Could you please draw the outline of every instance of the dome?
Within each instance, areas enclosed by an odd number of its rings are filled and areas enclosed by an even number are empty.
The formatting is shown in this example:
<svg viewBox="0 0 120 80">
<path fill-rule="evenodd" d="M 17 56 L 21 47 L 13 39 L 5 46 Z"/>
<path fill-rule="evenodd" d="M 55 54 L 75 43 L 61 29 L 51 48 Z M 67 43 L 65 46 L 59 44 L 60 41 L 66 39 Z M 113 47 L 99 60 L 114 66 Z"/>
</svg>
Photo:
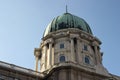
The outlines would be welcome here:
<svg viewBox="0 0 120 80">
<path fill-rule="evenodd" d="M 50 22 L 45 31 L 43 36 L 45 37 L 47 35 L 51 32 L 57 31 L 62 29 L 73 28 L 77 28 L 90 34 L 92 34 L 92 32 L 89 26 L 85 20 L 81 18 L 76 16 L 69 13 L 65 13 L 55 18 Z"/>
</svg>

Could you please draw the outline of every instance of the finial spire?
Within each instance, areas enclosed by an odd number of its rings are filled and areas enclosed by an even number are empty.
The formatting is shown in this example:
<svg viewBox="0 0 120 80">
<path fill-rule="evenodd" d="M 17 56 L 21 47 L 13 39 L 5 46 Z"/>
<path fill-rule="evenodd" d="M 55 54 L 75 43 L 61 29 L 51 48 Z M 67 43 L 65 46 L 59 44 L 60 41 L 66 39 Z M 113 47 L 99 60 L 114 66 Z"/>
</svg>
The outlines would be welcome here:
<svg viewBox="0 0 120 80">
<path fill-rule="evenodd" d="M 66 6 L 66 13 L 68 13 L 67 4 Z"/>
</svg>

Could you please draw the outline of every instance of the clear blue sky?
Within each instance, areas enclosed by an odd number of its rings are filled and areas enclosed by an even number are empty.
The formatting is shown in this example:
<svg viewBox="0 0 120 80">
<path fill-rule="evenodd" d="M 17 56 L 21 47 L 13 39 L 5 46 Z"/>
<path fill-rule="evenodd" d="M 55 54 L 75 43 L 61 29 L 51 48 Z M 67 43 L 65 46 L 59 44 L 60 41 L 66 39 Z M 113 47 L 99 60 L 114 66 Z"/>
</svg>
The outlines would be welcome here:
<svg viewBox="0 0 120 80">
<path fill-rule="evenodd" d="M 110 72 L 114 74 L 120 75 L 120 62 L 119 64 L 120 58 L 120 8 L 120 0 L 0 0 L 0 61 L 3 61 L 27 68 L 34 69 L 35 61 L 34 54 L 33 56 L 34 50 L 34 48 L 39 47 L 44 30 L 50 21 L 55 17 L 64 13 L 66 4 L 68 4 L 68 12 L 85 19 L 87 21 L 91 28 L 93 32 L 94 36 L 96 36 L 102 41 L 101 50 L 104 54 L 103 59 L 103 64 L 108 70 Z"/>
</svg>

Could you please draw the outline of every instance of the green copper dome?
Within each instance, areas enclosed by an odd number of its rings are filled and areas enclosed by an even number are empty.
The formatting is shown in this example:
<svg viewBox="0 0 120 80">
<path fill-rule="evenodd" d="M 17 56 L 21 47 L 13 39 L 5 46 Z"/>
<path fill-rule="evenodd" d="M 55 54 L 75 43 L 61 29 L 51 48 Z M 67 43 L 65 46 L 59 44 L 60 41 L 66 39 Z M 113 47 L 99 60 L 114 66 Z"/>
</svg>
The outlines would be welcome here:
<svg viewBox="0 0 120 80">
<path fill-rule="evenodd" d="M 64 13 L 64 14 L 53 19 L 52 21 L 47 27 L 45 31 L 43 36 L 45 37 L 47 35 L 51 32 L 57 31 L 62 29 L 73 28 L 77 28 L 90 34 L 92 34 L 92 32 L 89 26 L 86 21 L 81 18 L 76 16 L 69 13 Z"/>
</svg>

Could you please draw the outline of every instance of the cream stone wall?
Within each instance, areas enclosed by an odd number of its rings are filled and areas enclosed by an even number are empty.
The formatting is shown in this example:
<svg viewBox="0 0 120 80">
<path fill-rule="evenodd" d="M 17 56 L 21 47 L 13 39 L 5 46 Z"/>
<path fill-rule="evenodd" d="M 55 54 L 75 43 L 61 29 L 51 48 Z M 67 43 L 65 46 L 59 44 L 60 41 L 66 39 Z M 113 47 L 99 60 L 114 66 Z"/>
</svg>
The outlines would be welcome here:
<svg viewBox="0 0 120 80">
<path fill-rule="evenodd" d="M 60 75 L 57 75 L 53 73 L 54 75 L 59 76 L 55 79 L 58 80 L 103 80 L 103 78 L 111 77 L 110 76 L 108 72 L 104 67 L 102 64 L 102 58 L 100 50 L 100 45 L 101 43 L 98 38 L 97 38 L 92 35 L 82 31 L 78 29 L 63 29 L 65 30 L 61 30 L 51 33 L 45 37 L 43 37 L 42 42 L 40 46 L 40 51 L 41 49 L 40 56 L 41 54 L 39 61 L 40 59 L 41 64 L 40 71 L 46 73 L 46 74 L 50 74 L 51 70 L 55 69 L 53 68 L 58 68 L 67 67 L 71 66 L 71 69 L 68 71 L 65 70 L 68 68 L 58 71 L 57 73 Z M 65 56 L 65 60 L 64 62 L 60 62 L 60 55 Z M 88 56 L 89 58 L 89 63 L 86 63 L 85 61 L 85 57 Z M 64 44 L 64 48 L 60 48 L 60 44 Z M 84 50 L 84 45 L 88 46 L 87 47 L 87 50 Z M 75 70 L 74 69 L 75 65 L 78 69 L 77 71 Z M 94 73 L 94 76 L 91 74 Z M 102 76 L 104 77 L 99 77 Z M 81 71 L 82 69 L 82 73 Z"/>
<path fill-rule="evenodd" d="M 64 69 L 63 67 L 63 69 L 59 69 L 56 71 L 50 74 L 53 74 L 49 76 L 45 79 L 50 80 L 110 80 L 106 78 L 106 77 L 94 74 L 87 72 L 89 73 L 82 71 L 78 70 L 71 67 L 71 68 Z M 113 78 L 113 80 L 114 80 L 114 79 Z"/>
</svg>

